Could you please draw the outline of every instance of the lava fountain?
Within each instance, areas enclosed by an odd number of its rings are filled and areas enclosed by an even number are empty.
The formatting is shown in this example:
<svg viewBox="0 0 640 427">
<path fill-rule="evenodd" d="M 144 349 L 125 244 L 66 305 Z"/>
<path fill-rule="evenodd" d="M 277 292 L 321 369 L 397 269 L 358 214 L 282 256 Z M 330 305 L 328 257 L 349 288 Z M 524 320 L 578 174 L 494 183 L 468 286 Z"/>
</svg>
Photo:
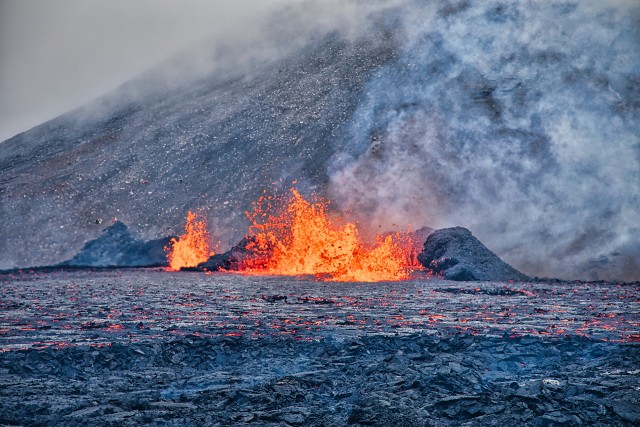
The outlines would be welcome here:
<svg viewBox="0 0 640 427">
<path fill-rule="evenodd" d="M 413 264 L 410 247 L 397 238 L 400 234 L 393 234 L 378 237 L 373 245 L 367 246 L 362 243 L 356 224 L 332 218 L 327 211 L 329 202 L 317 197 L 312 203 L 302 197 L 296 189 L 291 189 L 291 195 L 285 203 L 275 203 L 276 198 L 263 196 L 255 205 L 253 212 L 246 212 L 251 224 L 249 232 L 253 239 L 248 248 L 252 254 L 246 259 L 241 268 L 246 274 L 287 275 L 315 275 L 326 280 L 345 282 L 371 282 L 403 280 L 409 278 L 409 272 Z"/>
<path fill-rule="evenodd" d="M 167 258 L 169 265 L 169 270 L 177 271 L 184 267 L 194 267 L 201 263 L 206 261 L 210 256 L 214 254 L 211 249 L 211 238 L 207 228 L 206 221 L 202 219 L 196 214 L 189 211 L 187 217 L 185 228 L 186 232 L 177 238 L 173 238 L 165 249 L 167 253 Z"/>
</svg>

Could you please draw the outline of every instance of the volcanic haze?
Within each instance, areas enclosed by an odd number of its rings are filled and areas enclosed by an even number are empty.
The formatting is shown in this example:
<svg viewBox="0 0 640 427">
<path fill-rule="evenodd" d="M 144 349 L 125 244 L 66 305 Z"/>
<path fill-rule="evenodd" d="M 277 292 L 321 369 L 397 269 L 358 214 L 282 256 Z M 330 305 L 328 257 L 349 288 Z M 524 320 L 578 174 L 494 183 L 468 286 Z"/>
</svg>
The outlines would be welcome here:
<svg viewBox="0 0 640 427">
<path fill-rule="evenodd" d="M 314 19 L 321 6 L 309 11 L 302 4 L 282 10 L 265 25 L 263 40 L 199 44 L 96 101 L 0 143 L 0 269 L 52 264 L 68 259 L 116 218 L 126 223 L 139 238 L 150 239 L 177 234 L 188 210 L 206 213 L 213 235 L 227 245 L 240 241 L 248 225 L 244 213 L 266 188 L 290 186 L 294 179 L 301 191 L 331 198 L 333 209 L 347 213 L 373 231 L 427 225 L 433 227 L 464 226 L 510 264 L 529 275 L 582 279 L 640 280 L 640 6 L 628 1 L 600 2 L 535 1 L 521 3 L 406 0 L 391 4 L 350 2 L 352 13 L 339 19 Z"/>
</svg>

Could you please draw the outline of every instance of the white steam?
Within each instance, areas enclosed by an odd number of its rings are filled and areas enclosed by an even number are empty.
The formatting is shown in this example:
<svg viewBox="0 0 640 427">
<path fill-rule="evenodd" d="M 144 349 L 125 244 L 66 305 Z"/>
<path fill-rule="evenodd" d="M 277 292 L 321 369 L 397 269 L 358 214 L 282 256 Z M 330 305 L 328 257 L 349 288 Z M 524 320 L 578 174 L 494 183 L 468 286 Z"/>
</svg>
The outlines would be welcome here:
<svg viewBox="0 0 640 427">
<path fill-rule="evenodd" d="M 521 3 L 428 2 L 408 2 L 402 17 L 406 37 L 399 62 L 382 70 L 370 83 L 358 112 L 337 143 L 343 149 L 331 165 L 331 195 L 343 208 L 354 212 L 362 222 L 385 228 L 404 225 L 441 227 L 459 225 L 468 227 L 494 251 L 528 275 L 572 278 L 640 280 L 640 103 L 640 9 L 626 1 L 607 4 L 534 1 Z"/>
</svg>

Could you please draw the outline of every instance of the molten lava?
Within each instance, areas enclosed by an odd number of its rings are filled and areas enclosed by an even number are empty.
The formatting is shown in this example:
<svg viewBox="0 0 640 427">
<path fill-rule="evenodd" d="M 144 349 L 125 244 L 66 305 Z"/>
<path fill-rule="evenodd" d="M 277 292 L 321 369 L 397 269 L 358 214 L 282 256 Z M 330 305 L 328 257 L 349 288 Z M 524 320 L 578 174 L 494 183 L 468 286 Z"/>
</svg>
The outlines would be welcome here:
<svg viewBox="0 0 640 427">
<path fill-rule="evenodd" d="M 198 215 L 189 211 L 187 215 L 187 219 L 185 228 L 186 232 L 179 237 L 172 239 L 169 246 L 165 247 L 170 270 L 177 271 L 184 267 L 194 267 L 203 262 L 207 261 L 209 257 L 214 254 L 211 250 L 211 239 L 204 219 L 199 219 Z"/>
<path fill-rule="evenodd" d="M 352 281 L 367 282 L 406 280 L 409 276 L 407 267 L 412 265 L 410 246 L 397 241 L 393 235 L 378 237 L 376 243 L 370 247 L 365 247 L 361 242 L 356 224 L 334 220 L 327 213 L 328 202 L 320 199 L 313 203 L 304 199 L 297 190 L 292 189 L 286 208 L 272 214 L 273 207 L 270 203 L 273 199 L 263 198 L 257 203 L 254 212 L 246 214 L 252 223 L 250 232 L 255 238 L 249 249 L 255 254 L 245 262 L 244 270 L 251 274 L 288 275 L 302 275 L 311 274 L 321 276 L 333 281 Z"/>
</svg>

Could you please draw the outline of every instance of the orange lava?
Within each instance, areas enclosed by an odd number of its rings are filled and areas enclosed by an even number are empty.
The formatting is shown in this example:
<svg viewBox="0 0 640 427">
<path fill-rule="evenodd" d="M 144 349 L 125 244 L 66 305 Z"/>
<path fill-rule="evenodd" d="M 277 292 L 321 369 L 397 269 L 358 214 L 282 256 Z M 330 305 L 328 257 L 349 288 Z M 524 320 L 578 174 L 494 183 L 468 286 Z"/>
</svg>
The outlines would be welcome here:
<svg viewBox="0 0 640 427">
<path fill-rule="evenodd" d="M 411 226 L 409 226 L 408 232 L 399 232 L 389 233 L 384 236 L 390 236 L 395 244 L 401 251 L 404 261 L 406 267 L 416 270 L 423 270 L 423 266 L 418 259 L 418 255 L 422 247 L 422 243 L 416 240 L 413 234 Z"/>
<path fill-rule="evenodd" d="M 185 228 L 186 232 L 178 238 L 173 238 L 170 243 L 165 249 L 167 252 L 167 259 L 169 263 L 169 270 L 176 271 L 183 267 L 194 267 L 203 262 L 207 261 L 209 257 L 214 254 L 211 250 L 211 239 L 204 219 L 199 219 L 198 215 L 189 211 L 187 215 L 187 219 Z"/>
<path fill-rule="evenodd" d="M 263 198 L 257 203 L 254 212 L 246 214 L 252 223 L 250 234 L 256 238 L 249 248 L 256 254 L 245 262 L 244 271 L 250 274 L 289 275 L 316 275 L 327 280 L 345 282 L 371 282 L 404 280 L 410 276 L 408 268 L 412 263 L 406 245 L 394 238 L 393 234 L 377 238 L 374 245 L 367 247 L 361 241 L 356 224 L 333 219 L 329 215 L 327 211 L 328 202 L 320 199 L 312 203 L 304 199 L 294 188 L 285 208 L 271 214 L 273 199 Z"/>
</svg>

